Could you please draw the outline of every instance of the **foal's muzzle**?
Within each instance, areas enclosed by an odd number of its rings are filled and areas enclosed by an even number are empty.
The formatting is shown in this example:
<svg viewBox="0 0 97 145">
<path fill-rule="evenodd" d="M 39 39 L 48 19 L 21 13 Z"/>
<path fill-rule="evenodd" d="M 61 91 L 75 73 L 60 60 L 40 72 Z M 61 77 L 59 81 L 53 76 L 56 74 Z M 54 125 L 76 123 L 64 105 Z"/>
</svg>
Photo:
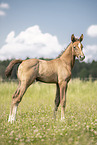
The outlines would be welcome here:
<svg viewBox="0 0 97 145">
<path fill-rule="evenodd" d="M 79 55 L 78 58 L 81 62 L 82 61 L 85 59 L 85 56 L 83 55 Z"/>
</svg>

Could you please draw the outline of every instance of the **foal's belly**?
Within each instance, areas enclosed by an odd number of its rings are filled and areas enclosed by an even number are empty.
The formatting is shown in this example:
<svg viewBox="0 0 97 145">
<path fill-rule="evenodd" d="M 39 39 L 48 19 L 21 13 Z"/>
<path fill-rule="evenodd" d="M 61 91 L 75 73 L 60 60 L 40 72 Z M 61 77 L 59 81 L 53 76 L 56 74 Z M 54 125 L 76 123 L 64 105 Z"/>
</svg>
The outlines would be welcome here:
<svg viewBox="0 0 97 145">
<path fill-rule="evenodd" d="M 43 76 L 45 75 L 41 76 L 43 75 L 37 77 L 36 80 L 39 81 L 47 83 L 57 83 L 58 82 L 57 75 L 54 74 L 49 76 L 47 75 Z"/>
</svg>

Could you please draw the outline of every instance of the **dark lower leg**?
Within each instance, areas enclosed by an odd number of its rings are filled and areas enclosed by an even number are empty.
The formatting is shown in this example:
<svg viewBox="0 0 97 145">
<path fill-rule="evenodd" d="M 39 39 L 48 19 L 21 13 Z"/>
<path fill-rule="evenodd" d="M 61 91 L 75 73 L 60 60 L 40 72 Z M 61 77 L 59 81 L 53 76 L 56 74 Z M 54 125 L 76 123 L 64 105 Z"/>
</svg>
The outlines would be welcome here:
<svg viewBox="0 0 97 145">
<path fill-rule="evenodd" d="M 58 109 L 60 102 L 60 91 L 58 83 L 56 86 L 56 93 L 55 102 L 54 115 L 55 119 L 56 117 L 56 112 Z"/>
<path fill-rule="evenodd" d="M 58 108 L 60 103 L 60 96 L 56 96 L 55 101 L 55 110 L 56 112 Z"/>
</svg>

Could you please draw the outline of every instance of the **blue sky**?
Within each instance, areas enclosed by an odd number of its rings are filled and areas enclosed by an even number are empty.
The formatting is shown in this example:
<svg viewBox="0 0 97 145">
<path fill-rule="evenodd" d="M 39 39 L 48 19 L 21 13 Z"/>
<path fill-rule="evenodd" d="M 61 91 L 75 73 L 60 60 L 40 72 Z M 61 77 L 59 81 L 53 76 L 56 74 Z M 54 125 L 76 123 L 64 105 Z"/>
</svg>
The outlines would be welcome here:
<svg viewBox="0 0 97 145">
<path fill-rule="evenodd" d="M 63 49 L 65 47 L 70 43 L 71 38 L 71 34 L 75 33 L 75 36 L 80 36 L 83 32 L 84 36 L 83 44 L 84 46 L 84 52 L 86 56 L 86 60 L 84 61 L 88 61 L 97 60 L 97 0 L 0 0 L 0 54 L 0 58 L 1 60 L 9 58 L 19 58 L 26 59 L 26 57 L 53 57 L 53 58 L 57 56 Z"/>
</svg>

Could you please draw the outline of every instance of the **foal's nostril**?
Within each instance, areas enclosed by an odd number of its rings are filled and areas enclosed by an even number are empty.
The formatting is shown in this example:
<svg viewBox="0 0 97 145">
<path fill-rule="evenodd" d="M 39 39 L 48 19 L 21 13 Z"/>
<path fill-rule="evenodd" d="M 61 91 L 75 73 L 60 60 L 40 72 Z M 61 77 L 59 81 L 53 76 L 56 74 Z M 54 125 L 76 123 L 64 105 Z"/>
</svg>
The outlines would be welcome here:
<svg viewBox="0 0 97 145">
<path fill-rule="evenodd" d="M 79 58 L 80 60 L 84 60 L 85 58 L 85 56 L 81 56 L 80 54 Z"/>
<path fill-rule="evenodd" d="M 85 59 L 85 56 L 83 56 L 83 59 Z"/>
<path fill-rule="evenodd" d="M 85 56 L 81 56 L 82 61 L 84 58 L 85 60 Z"/>
</svg>

